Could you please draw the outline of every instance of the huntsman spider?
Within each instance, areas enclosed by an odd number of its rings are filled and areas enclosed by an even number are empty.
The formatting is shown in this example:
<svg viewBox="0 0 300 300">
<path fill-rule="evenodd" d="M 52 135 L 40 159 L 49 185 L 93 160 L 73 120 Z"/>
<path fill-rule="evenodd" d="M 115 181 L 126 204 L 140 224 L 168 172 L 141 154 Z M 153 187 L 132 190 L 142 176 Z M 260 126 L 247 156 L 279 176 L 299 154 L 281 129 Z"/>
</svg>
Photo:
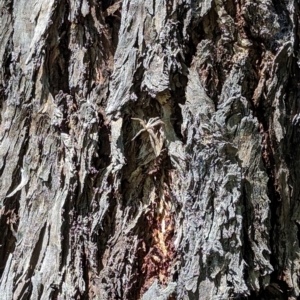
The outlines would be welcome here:
<svg viewBox="0 0 300 300">
<path fill-rule="evenodd" d="M 140 123 L 143 128 L 133 137 L 132 141 L 136 139 L 140 134 L 146 131 L 148 132 L 151 145 L 154 151 L 156 157 L 158 156 L 160 151 L 158 153 L 157 149 L 157 145 L 158 147 L 160 142 L 154 131 L 154 127 L 160 125 L 164 125 L 165 123 L 158 118 L 160 117 L 156 117 L 154 118 L 150 118 L 146 125 L 145 121 L 139 118 L 131 118 L 132 120 L 137 121 Z"/>
</svg>

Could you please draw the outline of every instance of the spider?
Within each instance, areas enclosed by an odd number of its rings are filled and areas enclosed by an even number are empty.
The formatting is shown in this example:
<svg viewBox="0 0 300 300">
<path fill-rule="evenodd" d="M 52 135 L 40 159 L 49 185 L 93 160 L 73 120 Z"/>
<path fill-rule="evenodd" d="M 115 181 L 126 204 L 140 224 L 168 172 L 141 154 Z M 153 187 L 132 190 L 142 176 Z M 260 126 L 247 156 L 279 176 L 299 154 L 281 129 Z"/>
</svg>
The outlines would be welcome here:
<svg viewBox="0 0 300 300">
<path fill-rule="evenodd" d="M 159 146 L 160 142 L 157 136 L 154 132 L 154 127 L 160 125 L 164 125 L 165 123 L 158 118 L 160 117 L 156 117 L 154 118 L 150 118 L 146 124 L 144 120 L 137 118 L 131 118 L 132 120 L 137 121 L 142 125 L 143 129 L 142 129 L 133 137 L 132 141 L 136 139 L 140 134 L 146 131 L 149 133 L 149 137 L 151 145 L 154 151 L 156 157 L 159 155 L 160 151 L 157 151 L 157 146 Z"/>
</svg>

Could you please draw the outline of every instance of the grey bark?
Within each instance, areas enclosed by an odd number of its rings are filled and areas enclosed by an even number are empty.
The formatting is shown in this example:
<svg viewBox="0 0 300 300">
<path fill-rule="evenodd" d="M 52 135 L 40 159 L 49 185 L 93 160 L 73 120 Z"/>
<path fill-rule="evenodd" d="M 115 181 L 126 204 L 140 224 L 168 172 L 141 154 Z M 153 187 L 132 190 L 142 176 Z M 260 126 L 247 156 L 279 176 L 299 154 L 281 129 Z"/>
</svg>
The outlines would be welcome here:
<svg viewBox="0 0 300 300">
<path fill-rule="evenodd" d="M 66 1 L 0 0 L 0 98 L 0 296 L 2 300 L 24 299 L 296 299 L 300 296 L 299 277 L 300 238 L 299 175 L 300 164 L 299 45 L 299 9 L 297 0 L 263 0 L 180 0 Z"/>
</svg>

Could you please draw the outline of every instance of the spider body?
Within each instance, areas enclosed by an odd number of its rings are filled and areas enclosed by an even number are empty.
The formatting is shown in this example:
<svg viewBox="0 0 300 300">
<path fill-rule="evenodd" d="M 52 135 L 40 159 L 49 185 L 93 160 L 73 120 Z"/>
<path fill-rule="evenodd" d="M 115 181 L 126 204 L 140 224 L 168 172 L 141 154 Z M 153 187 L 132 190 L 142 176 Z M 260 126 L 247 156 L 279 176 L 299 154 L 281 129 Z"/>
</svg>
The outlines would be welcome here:
<svg viewBox="0 0 300 300">
<path fill-rule="evenodd" d="M 159 119 L 159 117 L 154 117 L 156 118 L 150 118 L 147 123 L 143 120 L 139 118 L 131 118 L 132 120 L 137 121 L 138 121 L 143 128 L 133 137 L 132 141 L 136 139 L 140 134 L 144 132 L 148 132 L 151 145 L 153 149 L 156 156 L 156 157 L 159 155 L 160 151 L 157 151 L 157 147 L 160 143 L 159 139 L 156 133 L 155 132 L 155 127 L 160 125 L 164 125 L 164 122 Z"/>
</svg>

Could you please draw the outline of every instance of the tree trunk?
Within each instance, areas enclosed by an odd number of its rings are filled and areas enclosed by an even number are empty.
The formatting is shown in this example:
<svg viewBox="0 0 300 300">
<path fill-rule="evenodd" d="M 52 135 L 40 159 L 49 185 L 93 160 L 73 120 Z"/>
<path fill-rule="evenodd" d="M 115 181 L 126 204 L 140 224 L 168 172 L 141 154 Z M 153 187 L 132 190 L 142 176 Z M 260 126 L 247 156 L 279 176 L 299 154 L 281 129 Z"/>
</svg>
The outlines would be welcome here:
<svg viewBox="0 0 300 300">
<path fill-rule="evenodd" d="M 25 299 L 141 299 L 145 300 L 196 299 L 296 299 L 300 294 L 300 105 L 299 12 L 298 1 L 286 0 L 120 0 L 68 0 L 0 0 L 0 94 L 1 100 L 0 113 L 0 300 Z"/>
</svg>

